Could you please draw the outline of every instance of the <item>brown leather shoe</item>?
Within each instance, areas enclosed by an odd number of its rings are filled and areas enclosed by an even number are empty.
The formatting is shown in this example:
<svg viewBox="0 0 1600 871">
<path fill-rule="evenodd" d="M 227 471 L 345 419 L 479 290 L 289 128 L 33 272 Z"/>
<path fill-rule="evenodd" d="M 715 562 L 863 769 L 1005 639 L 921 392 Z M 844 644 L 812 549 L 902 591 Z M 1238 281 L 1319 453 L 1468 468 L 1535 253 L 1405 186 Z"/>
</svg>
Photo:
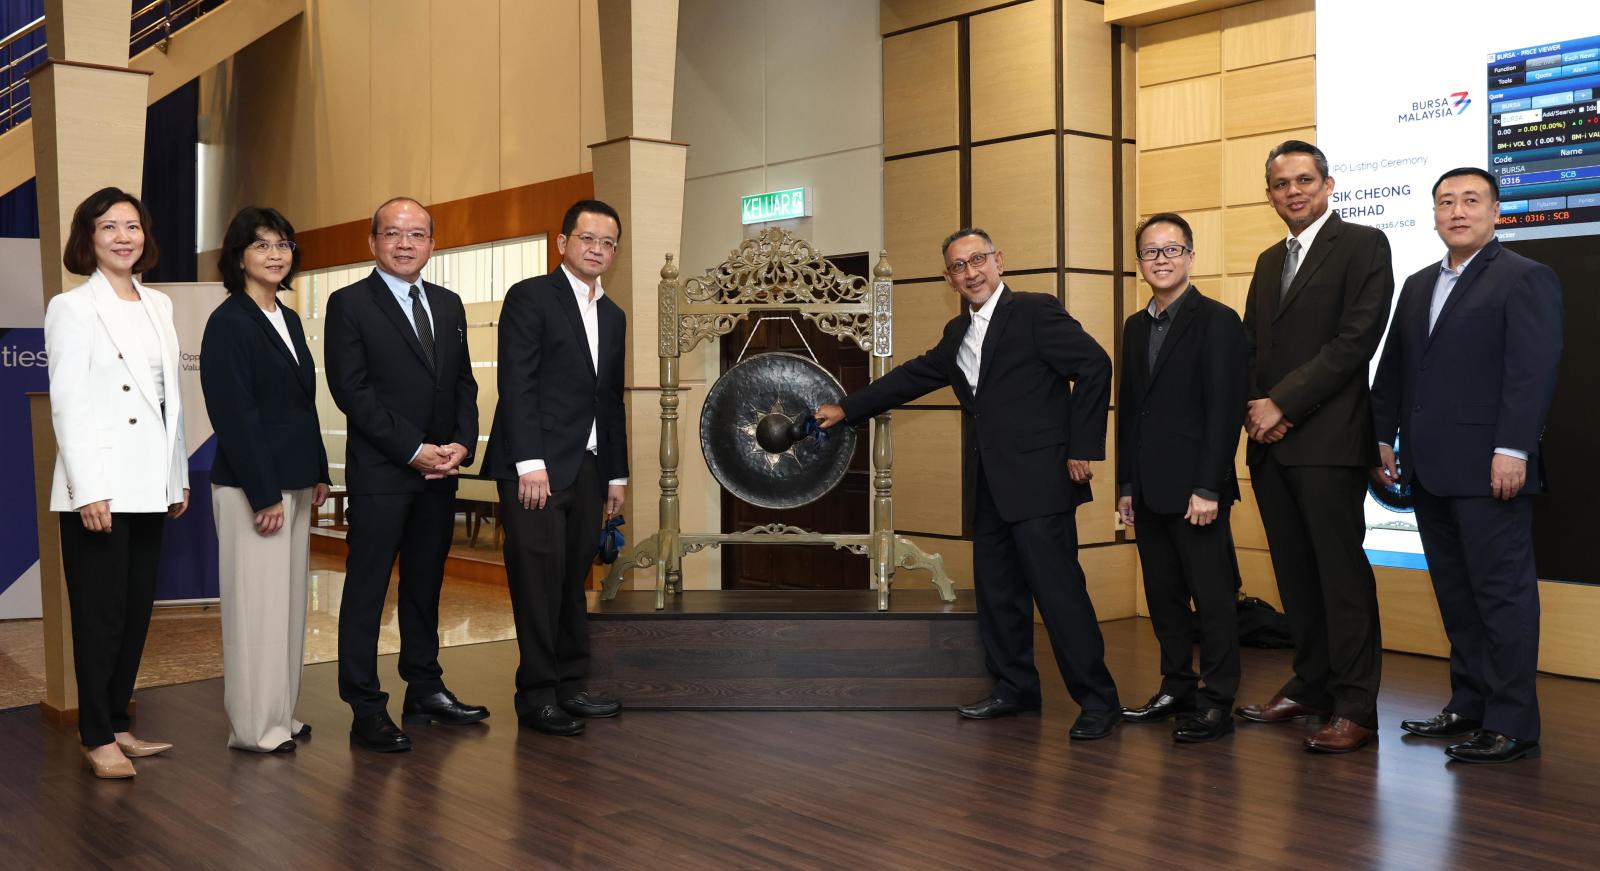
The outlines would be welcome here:
<svg viewBox="0 0 1600 871">
<path fill-rule="evenodd" d="M 1243 719 L 1260 723 L 1279 723 L 1308 718 L 1325 719 L 1331 716 L 1331 711 L 1314 707 L 1297 702 L 1282 695 L 1274 695 L 1270 701 L 1263 705 L 1248 705 L 1237 708 L 1235 713 Z"/>
<path fill-rule="evenodd" d="M 1362 748 L 1376 736 L 1376 731 L 1359 725 L 1348 719 L 1336 716 L 1304 742 L 1306 751 L 1326 753 L 1348 753 Z"/>
</svg>

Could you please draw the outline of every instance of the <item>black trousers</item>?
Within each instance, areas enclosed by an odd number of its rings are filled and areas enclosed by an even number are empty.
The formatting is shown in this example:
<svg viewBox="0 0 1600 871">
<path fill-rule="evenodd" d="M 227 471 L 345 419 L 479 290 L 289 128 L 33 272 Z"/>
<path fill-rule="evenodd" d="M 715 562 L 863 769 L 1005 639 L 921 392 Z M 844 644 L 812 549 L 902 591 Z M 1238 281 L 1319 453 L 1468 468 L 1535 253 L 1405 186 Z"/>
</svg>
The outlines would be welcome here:
<svg viewBox="0 0 1600 871">
<path fill-rule="evenodd" d="M 1324 707 L 1366 728 L 1377 728 L 1376 701 L 1381 675 L 1381 637 L 1374 574 L 1363 548 L 1365 524 L 1363 506 L 1369 472 L 1361 467 L 1283 466 L 1269 452 L 1265 460 L 1252 468 L 1252 480 L 1269 545 L 1278 587 L 1295 646 L 1292 676 L 1279 693 L 1303 704 Z"/>
<path fill-rule="evenodd" d="M 348 558 L 339 616 L 339 694 L 359 718 L 386 710 L 388 695 L 381 690 L 377 672 L 377 644 L 391 573 L 398 555 L 399 571 L 397 610 L 401 642 L 398 671 L 407 684 L 406 699 L 415 699 L 445 690 L 438 658 L 438 614 L 444 567 L 453 534 L 455 490 L 431 487 L 420 493 L 351 495 L 349 502 Z"/>
<path fill-rule="evenodd" d="M 153 606 L 165 517 L 163 513 L 113 513 L 110 533 L 88 532 L 78 512 L 61 512 L 60 517 L 63 569 L 67 588 L 78 694 L 80 739 L 87 748 L 113 743 L 115 733 L 130 730 L 128 707 L 136 680 Z"/>
<path fill-rule="evenodd" d="M 1115 684 L 1104 662 L 1104 643 L 1077 556 L 1076 527 L 1071 511 L 1006 523 L 999 515 L 981 468 L 978 472 L 973 529 L 975 588 L 980 635 L 985 652 L 986 667 L 995 680 L 994 696 L 1034 707 L 1040 703 L 1040 681 L 1034 662 L 1034 603 L 1041 614 L 1070 696 L 1087 712 L 1116 711 L 1120 706 Z"/>
<path fill-rule="evenodd" d="M 532 714 L 543 706 L 584 691 L 590 656 L 585 579 L 596 554 L 607 483 L 601 480 L 594 455 L 586 452 L 573 486 L 552 492 L 544 508 L 524 509 L 517 498 L 518 480 L 501 480 L 498 484 L 506 531 L 504 556 L 520 656 L 515 679 L 516 694 L 515 705 L 519 716 Z"/>
<path fill-rule="evenodd" d="M 1520 739 L 1539 741 L 1540 719 L 1536 690 L 1540 611 L 1532 534 L 1533 498 L 1525 495 L 1505 502 L 1491 497 L 1447 498 L 1431 494 L 1420 480 L 1414 480 L 1412 489 L 1417 521 L 1444 627 L 1451 644 L 1450 668 L 1452 696 L 1445 709 L 1462 716 L 1482 721 L 1486 729 Z"/>
<path fill-rule="evenodd" d="M 1240 680 L 1240 657 L 1235 600 L 1235 573 L 1227 503 L 1220 504 L 1217 520 L 1206 526 L 1194 526 L 1181 515 L 1156 513 L 1140 500 L 1135 504 L 1136 541 L 1143 571 L 1145 597 L 1160 649 L 1161 693 L 1194 702 L 1200 707 L 1231 711 Z M 1193 669 L 1193 622 L 1189 605 L 1192 598 L 1200 627 L 1199 673 Z"/>
</svg>

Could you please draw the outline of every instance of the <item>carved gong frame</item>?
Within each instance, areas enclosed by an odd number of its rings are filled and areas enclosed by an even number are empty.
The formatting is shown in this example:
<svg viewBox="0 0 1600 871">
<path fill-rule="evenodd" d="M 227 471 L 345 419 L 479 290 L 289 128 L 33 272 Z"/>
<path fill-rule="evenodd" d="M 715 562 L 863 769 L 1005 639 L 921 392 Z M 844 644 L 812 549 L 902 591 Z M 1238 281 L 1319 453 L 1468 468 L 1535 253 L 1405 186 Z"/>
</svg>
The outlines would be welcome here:
<svg viewBox="0 0 1600 871">
<path fill-rule="evenodd" d="M 622 551 L 603 582 L 602 599 L 613 599 L 629 569 L 655 567 L 656 609 L 665 608 L 666 595 L 681 593 L 683 556 L 727 544 L 823 544 L 869 557 L 879 610 L 887 610 L 892 579 L 897 568 L 928 570 L 944 602 L 956 599 L 940 555 L 927 553 L 893 529 L 891 414 L 874 417 L 872 433 L 872 527 L 869 533 L 819 533 L 776 522 L 741 533 L 687 533 L 681 530 L 679 504 L 679 365 L 681 356 L 705 341 L 729 334 L 741 320 L 773 310 L 797 311 L 826 334 L 853 342 L 871 356 L 870 375 L 876 381 L 892 367 L 892 271 L 882 251 L 871 281 L 846 274 L 824 258 L 809 242 L 775 227 L 745 241 L 719 265 L 682 283 L 671 253 L 660 271 L 658 325 L 661 413 L 659 531 Z"/>
</svg>

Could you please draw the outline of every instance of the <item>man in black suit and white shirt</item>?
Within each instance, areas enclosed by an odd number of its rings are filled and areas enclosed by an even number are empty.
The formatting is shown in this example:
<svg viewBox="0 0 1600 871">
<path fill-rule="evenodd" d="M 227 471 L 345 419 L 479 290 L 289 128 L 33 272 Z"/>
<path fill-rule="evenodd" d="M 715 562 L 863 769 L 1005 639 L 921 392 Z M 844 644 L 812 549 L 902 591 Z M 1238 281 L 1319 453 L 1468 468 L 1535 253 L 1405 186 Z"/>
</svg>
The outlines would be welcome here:
<svg viewBox="0 0 1600 871">
<path fill-rule="evenodd" d="M 991 697 L 957 709 L 963 717 L 985 719 L 1040 709 L 1040 680 L 1033 661 L 1034 603 L 1042 614 L 1067 689 L 1082 710 L 1068 734 L 1076 740 L 1109 736 L 1120 710 L 1116 686 L 1104 663 L 1104 644 L 1077 554 L 1075 507 L 1092 499 L 1090 461 L 1104 458 L 1111 375 L 1110 358 L 1052 295 L 1013 292 L 1001 282 L 1004 256 L 982 229 L 964 228 L 944 240 L 945 278 L 966 303 L 935 346 L 835 405 L 822 405 L 815 417 L 824 426 L 871 417 L 943 387 L 952 387 L 963 409 L 965 455 L 961 499 L 973 535 L 975 583 L 980 631 L 987 667 L 996 682 Z"/>
<path fill-rule="evenodd" d="M 1245 719 L 1266 724 L 1329 716 L 1328 722 L 1304 742 L 1305 750 L 1327 753 L 1353 752 L 1375 736 L 1381 649 L 1375 577 L 1363 549 L 1368 471 L 1376 461 L 1367 367 L 1380 342 L 1394 289 L 1389 243 L 1381 230 L 1344 221 L 1328 207 L 1334 186 L 1325 155 L 1314 145 L 1291 139 L 1273 149 L 1266 162 L 1267 195 L 1289 234 L 1259 255 L 1243 315 L 1251 364 L 1247 458 L 1294 647 L 1293 676 L 1266 704 L 1246 705 L 1237 711 Z"/>
<path fill-rule="evenodd" d="M 627 483 L 628 455 L 624 398 L 625 315 L 602 289 L 601 278 L 613 262 L 622 231 L 617 211 L 603 202 L 585 199 L 568 208 L 557 243 L 563 259 L 560 267 L 546 275 L 521 281 L 508 290 L 501 312 L 498 373 L 499 397 L 484 465 L 485 473 L 497 479 L 501 506 L 507 510 L 504 553 L 520 653 L 516 682 L 516 707 L 520 724 L 545 734 L 571 736 L 583 733 L 585 719 L 616 716 L 620 703 L 588 694 L 589 641 L 584 581 L 595 554 L 603 519 L 621 511 Z"/>
<path fill-rule="evenodd" d="M 1374 416 L 1382 465 L 1374 471 L 1379 484 L 1409 483 L 1428 567 L 1451 648 L 1451 698 L 1441 713 L 1430 719 L 1403 721 L 1403 730 L 1423 737 L 1464 739 L 1445 750 L 1450 759 L 1496 764 L 1539 755 L 1540 720 L 1536 689 L 1540 612 L 1532 538 L 1533 496 L 1544 491 L 1541 436 L 1553 396 L 1563 343 L 1562 289 L 1552 269 L 1503 248 L 1494 236 L 1499 210 L 1498 180 L 1482 169 L 1468 167 L 1447 171 L 1433 188 L 1435 228 L 1448 249 L 1444 260 L 1421 269 L 1404 283 L 1373 385 Z M 1403 479 L 1396 461 L 1396 434 L 1404 462 Z"/>
<path fill-rule="evenodd" d="M 1248 388 L 1248 363 L 1243 327 L 1233 309 L 1204 295 L 1188 281 L 1194 258 L 1192 229 L 1184 218 L 1171 212 L 1150 216 L 1135 232 L 1139 269 L 1154 294 L 1147 308 L 1130 316 L 1124 326 L 1118 400 L 1117 451 L 1118 511 L 1125 525 L 1136 528 L 1146 599 L 1160 648 L 1161 688 L 1144 706 L 1122 712 L 1129 722 L 1153 722 L 1179 716 L 1173 739 L 1190 744 L 1215 740 L 1233 732 L 1232 708 L 1240 677 L 1233 548 L 1229 527 L 1230 504 L 1240 499 L 1234 466 Z M 1193 669 L 1194 625 L 1190 599 L 1200 623 L 1200 670 Z"/>
<path fill-rule="evenodd" d="M 369 276 L 330 295 L 326 308 L 325 359 L 330 393 L 347 417 L 346 486 L 350 501 L 347 568 L 339 618 L 339 694 L 353 708 L 352 743 L 380 752 L 409 750 L 411 739 L 391 721 L 376 672 L 377 639 L 392 566 L 399 557 L 400 676 L 408 683 L 402 717 L 407 722 L 476 723 L 490 715 L 486 708 L 462 703 L 445 687 L 438 659 L 438 609 L 444 566 L 453 533 L 457 469 L 470 463 L 477 440 L 477 390 L 468 353 L 464 305 L 455 293 L 420 279 L 434 246 L 432 218 L 418 201 L 398 197 L 381 205 L 373 215 L 369 244 L 378 264 Z"/>
</svg>

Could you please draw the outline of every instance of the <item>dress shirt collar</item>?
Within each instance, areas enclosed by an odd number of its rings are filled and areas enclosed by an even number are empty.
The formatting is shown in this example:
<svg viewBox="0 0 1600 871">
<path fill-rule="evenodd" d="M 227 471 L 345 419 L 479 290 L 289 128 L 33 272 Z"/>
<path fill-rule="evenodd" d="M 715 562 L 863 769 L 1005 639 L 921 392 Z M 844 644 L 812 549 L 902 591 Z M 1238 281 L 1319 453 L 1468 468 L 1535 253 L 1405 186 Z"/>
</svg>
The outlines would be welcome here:
<svg viewBox="0 0 1600 871">
<path fill-rule="evenodd" d="M 1145 310 L 1151 319 L 1155 320 L 1165 316 L 1173 316 L 1187 298 L 1192 285 L 1189 285 L 1163 309 L 1158 311 L 1155 296 L 1152 297 Z"/>
<path fill-rule="evenodd" d="M 420 295 L 424 304 L 428 301 L 423 279 L 419 277 L 415 282 L 407 282 L 400 278 L 388 273 L 379 267 L 374 267 L 377 273 L 394 296 L 404 304 L 409 304 L 409 290 L 411 286 L 416 286 L 423 291 Z"/>
<path fill-rule="evenodd" d="M 1470 265 L 1471 263 L 1484 249 L 1480 248 L 1471 255 L 1463 262 L 1459 268 L 1453 268 L 1450 266 L 1451 258 L 1451 254 L 1447 251 L 1440 264 L 1442 273 L 1447 273 L 1458 279 Z"/>
<path fill-rule="evenodd" d="M 1298 239 L 1300 244 L 1300 255 L 1302 264 L 1313 243 L 1315 238 L 1333 213 L 1333 209 L 1329 207 L 1324 213 L 1297 236 L 1291 232 L 1286 235 L 1285 242 L 1289 239 Z"/>
<path fill-rule="evenodd" d="M 587 285 L 563 263 L 560 267 L 568 280 L 581 307 L 590 303 Z M 593 302 L 597 302 L 605 295 L 600 277 L 596 277 L 595 281 Z"/>
</svg>

